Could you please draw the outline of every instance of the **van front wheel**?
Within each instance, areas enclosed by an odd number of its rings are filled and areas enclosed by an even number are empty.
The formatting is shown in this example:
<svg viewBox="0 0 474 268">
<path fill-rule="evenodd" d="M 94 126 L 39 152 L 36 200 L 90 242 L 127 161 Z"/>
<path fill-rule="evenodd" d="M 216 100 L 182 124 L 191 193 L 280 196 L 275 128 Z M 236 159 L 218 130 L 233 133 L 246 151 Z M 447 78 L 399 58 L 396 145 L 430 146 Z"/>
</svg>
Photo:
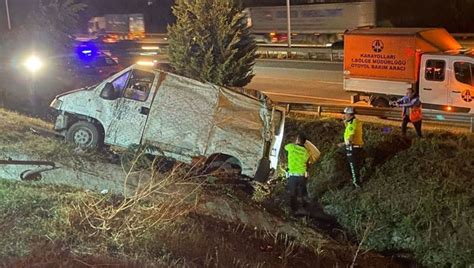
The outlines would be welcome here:
<svg viewBox="0 0 474 268">
<path fill-rule="evenodd" d="M 94 149 L 98 147 L 100 138 L 99 133 L 97 127 L 93 124 L 89 122 L 84 121 L 80 121 L 73 124 L 68 130 L 66 134 L 66 141 L 73 143 L 78 146 L 82 148 Z"/>
</svg>

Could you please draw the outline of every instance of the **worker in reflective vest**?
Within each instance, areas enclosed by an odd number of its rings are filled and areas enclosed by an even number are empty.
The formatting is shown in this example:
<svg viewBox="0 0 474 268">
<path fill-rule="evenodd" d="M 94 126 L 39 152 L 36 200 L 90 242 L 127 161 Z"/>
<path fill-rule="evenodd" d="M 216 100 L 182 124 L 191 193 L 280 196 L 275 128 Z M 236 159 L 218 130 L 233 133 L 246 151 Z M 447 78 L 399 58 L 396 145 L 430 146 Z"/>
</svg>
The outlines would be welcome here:
<svg viewBox="0 0 474 268">
<path fill-rule="evenodd" d="M 403 119 L 401 128 L 402 130 L 402 134 L 406 136 L 408 122 L 411 122 L 414 126 L 418 137 L 422 138 L 422 107 L 420 99 L 412 88 L 408 88 L 405 96 L 398 100 L 390 103 L 393 106 L 402 107 L 402 119 Z"/>
<path fill-rule="evenodd" d="M 285 146 L 285 151 L 286 149 L 288 157 L 287 190 L 289 195 L 292 214 L 297 215 L 303 215 L 307 213 L 306 208 L 309 202 L 307 190 L 307 165 L 310 158 L 310 152 L 305 147 L 306 138 L 301 134 L 299 134 L 294 143 L 290 143 Z M 302 199 L 302 208 L 299 204 L 298 199 Z"/>
<path fill-rule="evenodd" d="M 360 171 L 362 160 L 363 134 L 362 123 L 355 116 L 355 111 L 353 107 L 348 107 L 344 109 L 344 120 L 345 126 L 344 139 L 344 143 L 340 145 L 345 146 L 346 154 L 349 165 L 352 178 L 352 182 L 354 186 L 359 187 L 360 185 Z"/>
</svg>

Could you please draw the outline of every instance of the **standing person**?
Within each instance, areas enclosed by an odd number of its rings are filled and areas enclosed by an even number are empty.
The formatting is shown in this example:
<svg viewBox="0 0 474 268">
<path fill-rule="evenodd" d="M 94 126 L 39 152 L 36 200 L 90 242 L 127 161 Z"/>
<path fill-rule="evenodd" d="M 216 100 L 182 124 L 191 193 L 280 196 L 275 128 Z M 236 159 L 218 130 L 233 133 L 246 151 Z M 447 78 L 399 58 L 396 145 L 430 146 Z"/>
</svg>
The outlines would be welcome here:
<svg viewBox="0 0 474 268">
<path fill-rule="evenodd" d="M 350 169 L 352 177 L 352 182 L 355 187 L 360 187 L 360 168 L 362 160 L 362 156 L 363 138 L 363 133 L 362 124 L 355 116 L 355 111 L 353 107 L 348 107 L 344 109 L 344 119 L 345 127 L 344 138 L 344 142 L 341 146 L 345 146 L 346 154 Z"/>
<path fill-rule="evenodd" d="M 402 129 L 402 133 L 405 137 L 407 130 L 407 126 L 410 121 L 414 126 L 418 137 L 422 138 L 422 105 L 420 100 L 413 89 L 409 88 L 406 93 L 406 95 L 400 99 L 390 103 L 393 105 L 403 108 L 402 113 L 402 120 L 403 118 L 401 129 Z"/>
<path fill-rule="evenodd" d="M 285 147 L 288 155 L 288 173 L 287 190 L 289 194 L 290 200 L 290 206 L 293 214 L 306 214 L 304 209 L 308 202 L 307 189 L 306 182 L 307 184 L 307 163 L 310 158 L 310 154 L 305 147 L 306 138 L 302 134 L 298 134 L 294 143 L 287 144 Z M 299 207 L 298 198 L 302 198 L 303 202 L 303 208 Z"/>
</svg>

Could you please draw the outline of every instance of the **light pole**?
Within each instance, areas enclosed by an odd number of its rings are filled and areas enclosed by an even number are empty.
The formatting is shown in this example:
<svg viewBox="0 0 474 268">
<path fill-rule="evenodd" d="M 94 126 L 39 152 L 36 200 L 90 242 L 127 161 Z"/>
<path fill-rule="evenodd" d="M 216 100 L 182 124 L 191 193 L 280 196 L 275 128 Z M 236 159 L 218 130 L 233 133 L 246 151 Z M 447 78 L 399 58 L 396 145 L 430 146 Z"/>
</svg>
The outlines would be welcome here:
<svg viewBox="0 0 474 268">
<path fill-rule="evenodd" d="M 11 23 L 9 9 L 8 0 L 5 0 L 6 14 L 7 15 L 8 29 L 11 30 Z"/>
<path fill-rule="evenodd" d="M 287 0 L 287 23 L 288 29 L 287 33 L 288 39 L 288 47 L 290 48 L 292 47 L 291 28 L 291 13 L 290 4 L 290 0 Z"/>
</svg>

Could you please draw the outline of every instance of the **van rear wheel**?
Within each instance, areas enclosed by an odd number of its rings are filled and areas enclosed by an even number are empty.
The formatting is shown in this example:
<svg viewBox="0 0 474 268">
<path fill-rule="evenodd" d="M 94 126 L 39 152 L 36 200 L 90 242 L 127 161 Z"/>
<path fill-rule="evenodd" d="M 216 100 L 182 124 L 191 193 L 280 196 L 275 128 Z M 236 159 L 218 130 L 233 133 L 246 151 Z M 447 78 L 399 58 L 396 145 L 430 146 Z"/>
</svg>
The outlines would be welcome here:
<svg viewBox="0 0 474 268">
<path fill-rule="evenodd" d="M 73 124 L 68 130 L 66 134 L 66 141 L 70 142 L 82 148 L 93 149 L 99 147 L 100 136 L 97 127 L 93 124 L 89 122 L 85 121 L 80 121 Z"/>
<path fill-rule="evenodd" d="M 206 162 L 202 171 L 200 171 L 204 174 L 209 174 L 222 177 L 236 177 L 241 175 L 242 169 L 239 162 L 236 158 L 230 156 L 224 155 L 215 155 L 208 158 Z"/>
</svg>

